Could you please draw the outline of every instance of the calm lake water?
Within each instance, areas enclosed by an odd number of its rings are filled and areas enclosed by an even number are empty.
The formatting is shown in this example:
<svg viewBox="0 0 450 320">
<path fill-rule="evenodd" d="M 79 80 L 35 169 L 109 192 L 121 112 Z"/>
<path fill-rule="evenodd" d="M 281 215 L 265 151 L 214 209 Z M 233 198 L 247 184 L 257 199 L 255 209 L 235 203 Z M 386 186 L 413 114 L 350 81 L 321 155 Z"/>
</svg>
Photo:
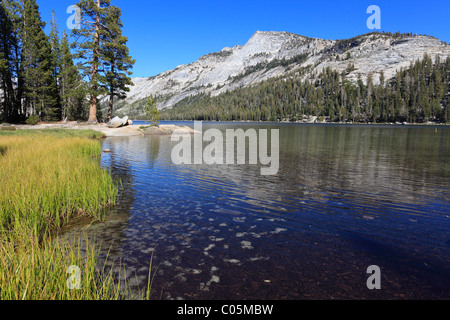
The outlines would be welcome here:
<svg viewBox="0 0 450 320">
<path fill-rule="evenodd" d="M 107 138 L 102 145 L 112 151 L 102 156 L 102 164 L 122 181 L 118 205 L 110 211 L 106 222 L 82 228 L 102 241 L 104 248 L 111 248 L 110 257 L 121 262 L 131 279 L 130 285 L 146 288 L 149 263 L 153 253 L 153 269 L 157 271 L 152 286 L 154 299 L 450 299 L 450 127 L 280 124 L 238 123 L 204 123 L 203 129 L 280 129 L 280 167 L 277 175 L 261 176 L 259 165 L 173 165 L 170 152 L 177 142 L 170 142 L 170 136 Z M 367 268 L 372 265 L 381 267 L 381 290 L 368 290 L 366 283 L 368 277 Z"/>
</svg>

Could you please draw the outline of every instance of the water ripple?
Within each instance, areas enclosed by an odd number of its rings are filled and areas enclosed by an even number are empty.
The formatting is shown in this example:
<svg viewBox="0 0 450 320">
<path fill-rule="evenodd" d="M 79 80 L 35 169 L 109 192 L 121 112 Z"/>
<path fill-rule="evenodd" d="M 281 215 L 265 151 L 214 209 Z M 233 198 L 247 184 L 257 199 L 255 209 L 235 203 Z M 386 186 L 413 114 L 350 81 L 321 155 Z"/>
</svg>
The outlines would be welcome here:
<svg viewBox="0 0 450 320">
<path fill-rule="evenodd" d="M 150 254 L 159 266 L 154 286 L 163 299 L 190 298 L 335 298 L 337 290 L 346 297 L 374 297 L 361 283 L 361 271 L 371 264 L 380 264 L 392 283 L 375 297 L 450 297 L 449 289 L 450 225 L 450 191 L 448 187 L 450 146 L 437 144 L 450 139 L 434 140 L 435 132 L 410 129 L 395 132 L 375 127 L 341 127 L 280 125 L 280 170 L 276 176 L 261 176 L 258 165 L 177 166 L 172 164 L 170 156 L 172 145 L 169 137 L 144 137 L 108 138 L 102 143 L 112 152 L 103 155 L 102 164 L 123 182 L 117 208 L 113 209 L 106 223 L 95 227 L 95 234 L 113 243 L 113 251 L 127 267 L 129 274 L 138 274 L 136 286 L 145 283 Z M 209 124 L 222 129 L 240 124 Z M 440 130 L 440 134 L 448 138 L 450 130 Z M 405 144 L 405 135 L 415 138 Z"/>
</svg>

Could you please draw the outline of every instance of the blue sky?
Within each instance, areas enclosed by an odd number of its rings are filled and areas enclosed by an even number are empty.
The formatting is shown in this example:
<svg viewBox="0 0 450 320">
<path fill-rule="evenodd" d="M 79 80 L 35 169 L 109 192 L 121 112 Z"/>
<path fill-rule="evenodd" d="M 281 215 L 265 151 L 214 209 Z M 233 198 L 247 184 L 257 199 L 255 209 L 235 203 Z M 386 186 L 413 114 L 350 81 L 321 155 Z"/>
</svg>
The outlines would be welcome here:
<svg viewBox="0 0 450 320">
<path fill-rule="evenodd" d="M 180 65 L 193 62 L 205 54 L 218 51 L 225 47 L 245 44 L 255 31 L 286 31 L 310 37 L 329 39 L 343 39 L 374 31 L 368 29 L 366 21 L 371 16 L 365 12 L 370 5 L 378 5 L 381 10 L 381 31 L 400 32 L 411 32 L 419 34 L 428 34 L 450 43 L 450 0 L 429 1 L 379 0 L 368 1 L 364 0 L 308 0 L 226 0 L 177 1 L 133 0 L 111 0 L 112 4 L 121 8 L 125 34 L 129 39 L 128 45 L 132 56 L 136 61 L 133 77 L 146 77 L 155 75 Z M 77 0 L 37 0 L 44 21 L 48 22 L 51 17 L 51 10 L 55 10 L 60 30 L 67 29 L 66 22 L 70 15 L 66 11 L 68 6 L 76 4 Z"/>
</svg>

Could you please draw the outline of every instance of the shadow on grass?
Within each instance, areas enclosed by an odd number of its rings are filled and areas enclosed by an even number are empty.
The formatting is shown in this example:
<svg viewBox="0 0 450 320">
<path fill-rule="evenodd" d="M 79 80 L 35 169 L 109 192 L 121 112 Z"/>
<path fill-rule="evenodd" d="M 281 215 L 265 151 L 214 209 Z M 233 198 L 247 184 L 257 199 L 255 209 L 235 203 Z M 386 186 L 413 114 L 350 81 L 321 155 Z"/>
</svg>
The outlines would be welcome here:
<svg viewBox="0 0 450 320">
<path fill-rule="evenodd" d="M 5 146 L 0 146 L 0 156 L 2 156 L 6 153 L 7 149 L 7 147 Z"/>
</svg>

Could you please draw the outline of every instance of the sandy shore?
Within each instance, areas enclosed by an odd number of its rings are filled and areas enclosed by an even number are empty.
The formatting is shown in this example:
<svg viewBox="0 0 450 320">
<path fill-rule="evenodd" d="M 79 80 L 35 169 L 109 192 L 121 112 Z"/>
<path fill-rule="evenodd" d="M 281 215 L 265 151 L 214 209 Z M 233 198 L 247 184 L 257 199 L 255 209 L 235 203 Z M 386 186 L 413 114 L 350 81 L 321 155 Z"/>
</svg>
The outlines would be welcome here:
<svg viewBox="0 0 450 320">
<path fill-rule="evenodd" d="M 92 129 L 104 133 L 108 137 L 138 136 L 151 135 L 168 135 L 172 134 L 174 130 L 182 128 L 191 133 L 195 131 L 191 128 L 186 126 L 166 125 L 161 125 L 158 127 L 151 127 L 144 129 L 140 129 L 141 125 L 130 125 L 118 128 L 110 128 L 104 123 L 94 124 L 71 122 L 66 123 L 41 123 L 33 126 L 29 125 L 15 125 L 16 129 L 20 130 L 23 129 L 37 129 L 35 130 L 44 129 L 76 129 L 80 130 L 85 129 Z"/>
</svg>

